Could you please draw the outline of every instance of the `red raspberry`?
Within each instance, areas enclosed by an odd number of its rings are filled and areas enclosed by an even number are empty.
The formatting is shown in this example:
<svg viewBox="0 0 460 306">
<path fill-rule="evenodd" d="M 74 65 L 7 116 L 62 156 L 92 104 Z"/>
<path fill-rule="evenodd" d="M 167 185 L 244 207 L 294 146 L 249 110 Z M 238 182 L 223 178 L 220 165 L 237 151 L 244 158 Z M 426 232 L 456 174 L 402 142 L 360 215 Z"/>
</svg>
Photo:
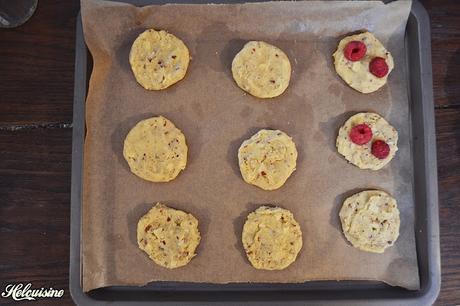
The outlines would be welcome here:
<svg viewBox="0 0 460 306">
<path fill-rule="evenodd" d="M 385 141 L 381 140 L 377 140 L 372 143 L 371 153 L 376 157 L 379 159 L 384 159 L 388 156 L 390 152 L 390 148 L 388 144 Z"/>
<path fill-rule="evenodd" d="M 353 61 L 358 61 L 364 57 L 367 51 L 366 45 L 362 42 L 360 41 L 352 41 L 348 43 L 347 44 L 344 49 L 344 55 L 348 60 Z"/>
<path fill-rule="evenodd" d="M 366 124 L 361 124 L 354 126 L 351 130 L 349 136 L 352 142 L 359 145 L 363 145 L 369 142 L 372 138 L 373 134 L 371 128 Z"/>
<path fill-rule="evenodd" d="M 384 58 L 378 57 L 374 57 L 371 61 L 369 65 L 369 69 L 372 74 L 379 78 L 382 78 L 388 74 L 389 68 Z"/>
</svg>

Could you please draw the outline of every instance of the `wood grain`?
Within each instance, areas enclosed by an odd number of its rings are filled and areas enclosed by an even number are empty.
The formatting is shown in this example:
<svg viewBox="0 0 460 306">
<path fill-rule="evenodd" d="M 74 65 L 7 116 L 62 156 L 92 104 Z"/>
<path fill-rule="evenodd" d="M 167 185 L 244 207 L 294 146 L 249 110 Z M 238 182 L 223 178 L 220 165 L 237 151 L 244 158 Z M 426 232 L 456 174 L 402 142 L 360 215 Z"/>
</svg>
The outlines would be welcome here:
<svg viewBox="0 0 460 306">
<path fill-rule="evenodd" d="M 79 0 L 40 0 L 36 13 L 27 23 L 17 29 L 0 29 L 0 288 L 11 282 L 33 282 L 34 286 L 51 286 L 65 289 L 65 299 L 43 301 L 37 304 L 56 305 L 73 305 L 68 288 L 70 195 L 71 126 L 73 94 L 75 23 L 79 8 Z M 460 305 L 460 82 L 460 0 L 421 0 L 431 16 L 432 33 L 433 79 L 436 108 L 436 119 L 439 189 L 442 269 L 442 288 L 436 305 Z M 31 304 L 14 302 L 8 299 L 0 299 L 0 305 L 12 305 Z"/>
<path fill-rule="evenodd" d="M 460 108 L 453 109 L 437 109 L 436 114 L 437 148 L 438 162 L 439 195 L 440 209 L 441 256 L 442 276 L 441 292 L 436 305 L 458 305 L 460 302 L 460 205 Z"/>
<path fill-rule="evenodd" d="M 451 105 L 460 105 L 460 87 L 458 81 L 460 78 L 460 5 L 459 1 L 453 0 L 421 0 L 420 2 L 424 5 L 429 14 L 431 22 L 432 46 L 433 81 L 435 101 L 436 105 L 444 107 Z"/>
<path fill-rule="evenodd" d="M 46 0 L 39 2 L 35 13 L 28 22 L 18 28 L 8 29 L 0 29 L 0 124 L 30 124 L 56 122 L 71 122 L 72 118 L 73 88 L 75 34 L 76 19 L 79 9 L 79 0 L 58 1 Z"/>
<path fill-rule="evenodd" d="M 2 292 L 7 283 L 16 282 L 32 283 L 35 288 L 43 286 L 66 290 L 64 299 L 53 300 L 47 299 L 45 305 L 60 305 L 71 304 L 68 286 L 69 252 L 70 185 L 71 155 L 71 129 L 48 129 L 38 128 L 13 131 L 0 131 L 0 282 L 0 287 Z M 0 298 L 0 304 L 11 303 L 11 299 Z"/>
</svg>

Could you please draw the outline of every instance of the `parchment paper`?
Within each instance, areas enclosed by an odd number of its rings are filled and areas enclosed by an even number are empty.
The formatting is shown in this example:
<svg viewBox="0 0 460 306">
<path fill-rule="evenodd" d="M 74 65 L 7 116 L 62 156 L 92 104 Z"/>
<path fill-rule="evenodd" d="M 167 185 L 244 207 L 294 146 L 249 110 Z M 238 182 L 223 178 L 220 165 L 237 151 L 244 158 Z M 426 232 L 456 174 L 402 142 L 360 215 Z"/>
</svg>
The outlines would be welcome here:
<svg viewBox="0 0 460 306">
<path fill-rule="evenodd" d="M 232 5 L 168 5 L 139 8 L 125 4 L 91 0 L 81 0 L 85 39 L 95 61 L 86 104 L 87 132 L 85 150 L 82 253 L 83 257 L 83 287 L 85 291 L 108 285 L 139 285 L 158 280 L 222 283 L 235 282 L 302 282 L 310 280 L 377 280 L 411 289 L 419 288 L 414 229 L 413 173 L 410 148 L 409 109 L 405 72 L 404 31 L 411 3 L 405 0 L 385 5 L 379 2 L 278 2 Z M 172 120 L 185 134 L 189 148 L 189 158 L 186 170 L 170 183 L 150 183 L 132 175 L 122 155 L 123 141 L 130 128 L 140 120 L 160 114 Z M 240 241 L 242 226 L 247 214 L 263 204 L 275 204 L 292 211 L 303 231 L 303 247 L 296 262 L 283 271 L 262 271 L 254 269 L 247 260 Z M 157 201 L 192 213 L 199 219 L 202 241 L 196 257 L 186 267 L 170 270 L 157 266 L 136 245 L 136 222 Z M 396 198 L 401 212 L 401 231 L 398 241 L 382 255 L 358 251 L 348 243 L 341 232 L 338 213 L 344 199 L 354 193 L 369 188 L 384 189 Z M 146 90 L 137 84 L 130 69 L 128 55 L 133 40 L 146 28 L 166 29 L 187 43 L 193 58 L 185 79 L 168 89 L 156 92 Z M 240 143 L 262 128 L 281 129 L 294 138 L 299 154 L 297 169 L 284 186 L 277 191 L 264 191 L 242 181 L 237 162 L 237 151 Z M 388 85 L 373 94 L 361 94 L 348 87 L 335 73 L 331 57 L 339 41 L 344 35 L 363 29 L 371 30 L 393 54 L 396 67 L 390 76 Z M 381 171 L 361 170 L 350 164 L 336 152 L 335 142 L 338 129 L 349 116 L 360 111 L 374 111 L 384 116 L 400 133 L 399 150 L 392 162 Z M 293 71 L 290 86 L 282 96 L 269 100 L 257 99 L 238 89 L 229 70 L 233 58 L 247 40 L 264 40 L 283 49 L 291 60 Z"/>
</svg>

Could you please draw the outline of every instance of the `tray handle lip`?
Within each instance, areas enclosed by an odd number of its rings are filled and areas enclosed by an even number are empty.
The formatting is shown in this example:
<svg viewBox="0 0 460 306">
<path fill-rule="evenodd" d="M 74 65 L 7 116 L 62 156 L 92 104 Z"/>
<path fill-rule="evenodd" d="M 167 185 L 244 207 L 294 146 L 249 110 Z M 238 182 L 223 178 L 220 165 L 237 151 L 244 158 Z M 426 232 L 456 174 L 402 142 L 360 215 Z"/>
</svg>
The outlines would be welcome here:
<svg viewBox="0 0 460 306">
<path fill-rule="evenodd" d="M 424 133 L 424 137 L 425 179 L 427 209 L 431 222 L 427 222 L 427 226 L 426 230 L 428 238 L 427 244 L 428 258 L 428 273 L 426 286 L 420 290 L 419 301 L 426 305 L 430 305 L 434 303 L 439 295 L 441 284 L 440 250 L 439 235 L 439 212 L 438 189 L 437 164 L 436 143 L 434 101 L 433 90 L 431 50 L 431 34 L 430 19 L 428 13 L 423 5 L 417 0 L 413 0 L 411 9 L 411 13 L 416 17 L 418 25 L 417 30 L 419 45 L 421 49 L 419 62 L 420 72 L 420 82 L 422 90 L 422 100 L 420 104 L 423 109 L 422 114 Z"/>
<path fill-rule="evenodd" d="M 94 305 L 95 300 L 91 298 L 83 292 L 81 285 L 81 250 L 80 246 L 81 232 L 81 210 L 82 188 L 82 172 L 85 128 L 85 109 L 86 85 L 85 81 L 86 77 L 86 46 L 83 39 L 83 32 L 81 14 L 80 10 L 77 16 L 76 29 L 74 87 L 74 93 L 72 143 L 72 162 L 71 185 L 71 209 L 70 232 L 70 249 L 69 282 L 69 288 L 72 299 L 77 305 Z"/>
</svg>

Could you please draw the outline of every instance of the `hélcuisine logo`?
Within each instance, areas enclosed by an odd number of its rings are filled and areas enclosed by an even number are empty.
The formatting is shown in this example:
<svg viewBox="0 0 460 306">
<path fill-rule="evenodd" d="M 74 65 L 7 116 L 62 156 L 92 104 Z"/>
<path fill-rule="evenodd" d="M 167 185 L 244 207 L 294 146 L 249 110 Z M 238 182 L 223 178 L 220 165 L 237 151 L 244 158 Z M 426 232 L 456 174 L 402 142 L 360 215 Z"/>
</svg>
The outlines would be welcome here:
<svg viewBox="0 0 460 306">
<path fill-rule="evenodd" d="M 47 288 L 31 289 L 32 285 L 30 282 L 25 285 L 21 283 L 17 284 L 8 284 L 5 289 L 0 295 L 4 298 L 11 298 L 17 301 L 26 300 L 33 301 L 40 298 L 60 298 L 65 294 L 63 289 L 57 290 L 59 289 Z"/>
</svg>

